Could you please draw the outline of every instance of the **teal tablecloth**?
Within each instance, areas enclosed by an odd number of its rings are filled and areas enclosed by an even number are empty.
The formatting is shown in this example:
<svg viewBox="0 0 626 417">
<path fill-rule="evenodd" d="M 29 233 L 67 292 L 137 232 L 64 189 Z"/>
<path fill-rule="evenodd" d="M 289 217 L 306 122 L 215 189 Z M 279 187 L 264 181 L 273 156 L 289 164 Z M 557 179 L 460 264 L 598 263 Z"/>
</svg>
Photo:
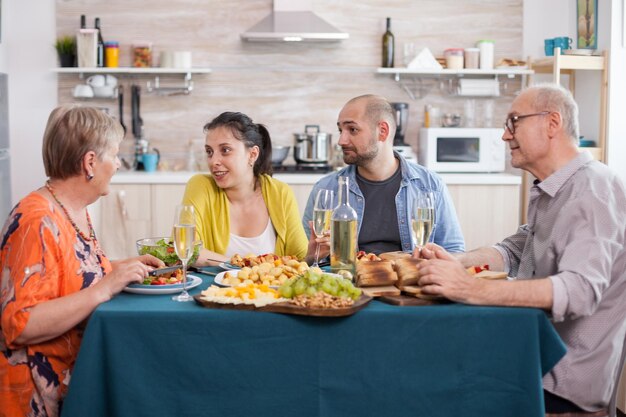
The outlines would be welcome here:
<svg viewBox="0 0 626 417">
<path fill-rule="evenodd" d="M 397 307 L 374 301 L 355 315 L 344 318 L 319 318 L 257 312 L 207 309 L 196 304 L 173 302 L 168 294 L 160 296 L 121 294 L 113 300 L 100 306 L 93 314 L 87 327 L 63 408 L 63 416 L 247 416 L 405 416 L 524 417 L 543 416 L 543 396 L 541 378 L 565 353 L 564 346 L 544 313 L 536 309 L 477 307 L 454 304 L 420 307 Z M 211 277 L 203 276 L 205 282 L 190 293 L 197 294 L 211 282 Z"/>
</svg>

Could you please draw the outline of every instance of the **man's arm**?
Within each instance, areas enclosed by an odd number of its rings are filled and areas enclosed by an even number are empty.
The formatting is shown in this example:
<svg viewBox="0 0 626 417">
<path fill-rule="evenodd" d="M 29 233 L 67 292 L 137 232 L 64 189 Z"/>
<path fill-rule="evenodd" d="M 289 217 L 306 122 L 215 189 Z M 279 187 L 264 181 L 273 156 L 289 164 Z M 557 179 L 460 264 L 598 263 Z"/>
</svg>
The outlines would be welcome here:
<svg viewBox="0 0 626 417">
<path fill-rule="evenodd" d="M 470 275 L 458 258 L 468 254 L 466 260 L 479 263 L 496 262 L 498 257 L 502 258 L 499 252 L 492 248 L 483 248 L 466 254 L 452 255 L 439 248 L 432 250 L 424 248 L 421 255 L 429 261 L 419 264 L 420 276 L 419 283 L 423 292 L 427 294 L 443 296 L 451 300 L 468 304 L 527 307 L 539 308 L 550 311 L 553 303 L 553 289 L 551 280 L 547 277 L 538 279 L 509 281 L 503 280 L 490 280 L 478 279 Z"/>
<path fill-rule="evenodd" d="M 492 247 L 482 247 L 469 252 L 457 253 L 452 254 L 452 256 L 459 260 L 464 267 L 468 267 L 478 265 L 489 265 L 491 271 L 504 271 L 504 261 L 501 253 L 496 249 Z"/>
</svg>

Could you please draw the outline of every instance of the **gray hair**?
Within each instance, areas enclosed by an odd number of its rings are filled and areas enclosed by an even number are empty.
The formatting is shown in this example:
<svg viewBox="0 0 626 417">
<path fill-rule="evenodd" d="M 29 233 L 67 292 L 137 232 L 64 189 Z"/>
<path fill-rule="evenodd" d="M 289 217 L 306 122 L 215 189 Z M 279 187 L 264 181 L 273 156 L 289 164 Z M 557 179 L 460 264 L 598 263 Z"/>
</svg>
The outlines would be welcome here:
<svg viewBox="0 0 626 417">
<path fill-rule="evenodd" d="M 93 151 L 100 160 L 104 153 L 112 146 L 121 142 L 124 136 L 124 131 L 119 122 L 101 110 L 93 107 L 85 107 L 76 105 L 66 104 L 55 108 L 50 114 L 44 134 L 42 150 L 45 172 L 48 177 L 54 179 L 64 179 L 80 174 L 82 159 L 87 152 Z"/>
<path fill-rule="evenodd" d="M 578 106 L 570 91 L 558 84 L 550 83 L 538 84 L 527 88 L 522 92 L 534 92 L 533 108 L 538 111 L 548 111 L 559 112 L 562 118 L 564 130 L 569 137 L 577 143 L 579 136 L 579 113 Z"/>
</svg>

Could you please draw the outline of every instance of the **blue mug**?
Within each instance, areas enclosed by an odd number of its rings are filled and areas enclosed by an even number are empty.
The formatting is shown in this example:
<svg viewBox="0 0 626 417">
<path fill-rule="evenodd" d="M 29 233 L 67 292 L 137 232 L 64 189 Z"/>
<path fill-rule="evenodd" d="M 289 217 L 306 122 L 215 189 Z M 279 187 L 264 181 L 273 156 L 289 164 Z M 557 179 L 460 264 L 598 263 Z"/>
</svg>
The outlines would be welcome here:
<svg viewBox="0 0 626 417">
<path fill-rule="evenodd" d="M 144 167 L 145 172 L 156 172 L 160 158 L 160 154 L 157 149 L 154 149 L 155 153 L 146 153 L 142 155 L 142 160 Z"/>
<path fill-rule="evenodd" d="M 561 48 L 561 51 L 571 49 L 571 47 L 572 39 L 568 37 L 556 37 L 558 38 L 554 38 L 554 47 L 557 48 L 555 47 Z"/>
<path fill-rule="evenodd" d="M 548 56 L 553 56 L 554 54 L 554 47 L 555 47 L 554 43 L 554 39 L 550 38 L 552 39 L 545 39 L 544 41 L 544 45 L 545 55 Z"/>
</svg>

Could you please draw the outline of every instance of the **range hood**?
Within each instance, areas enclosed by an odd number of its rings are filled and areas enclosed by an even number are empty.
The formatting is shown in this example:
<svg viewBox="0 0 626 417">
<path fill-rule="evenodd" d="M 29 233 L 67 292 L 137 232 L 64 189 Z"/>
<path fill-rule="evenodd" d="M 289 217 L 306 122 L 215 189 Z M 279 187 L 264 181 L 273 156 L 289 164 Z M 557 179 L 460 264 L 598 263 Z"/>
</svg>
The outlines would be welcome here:
<svg viewBox="0 0 626 417">
<path fill-rule="evenodd" d="M 311 11 L 311 0 L 273 0 L 273 12 L 268 16 L 242 34 L 240 38 L 246 41 L 263 42 L 296 42 L 300 41 L 313 42 L 327 42 L 338 41 L 349 38 L 349 34 L 341 31 L 325 21 Z"/>
</svg>

